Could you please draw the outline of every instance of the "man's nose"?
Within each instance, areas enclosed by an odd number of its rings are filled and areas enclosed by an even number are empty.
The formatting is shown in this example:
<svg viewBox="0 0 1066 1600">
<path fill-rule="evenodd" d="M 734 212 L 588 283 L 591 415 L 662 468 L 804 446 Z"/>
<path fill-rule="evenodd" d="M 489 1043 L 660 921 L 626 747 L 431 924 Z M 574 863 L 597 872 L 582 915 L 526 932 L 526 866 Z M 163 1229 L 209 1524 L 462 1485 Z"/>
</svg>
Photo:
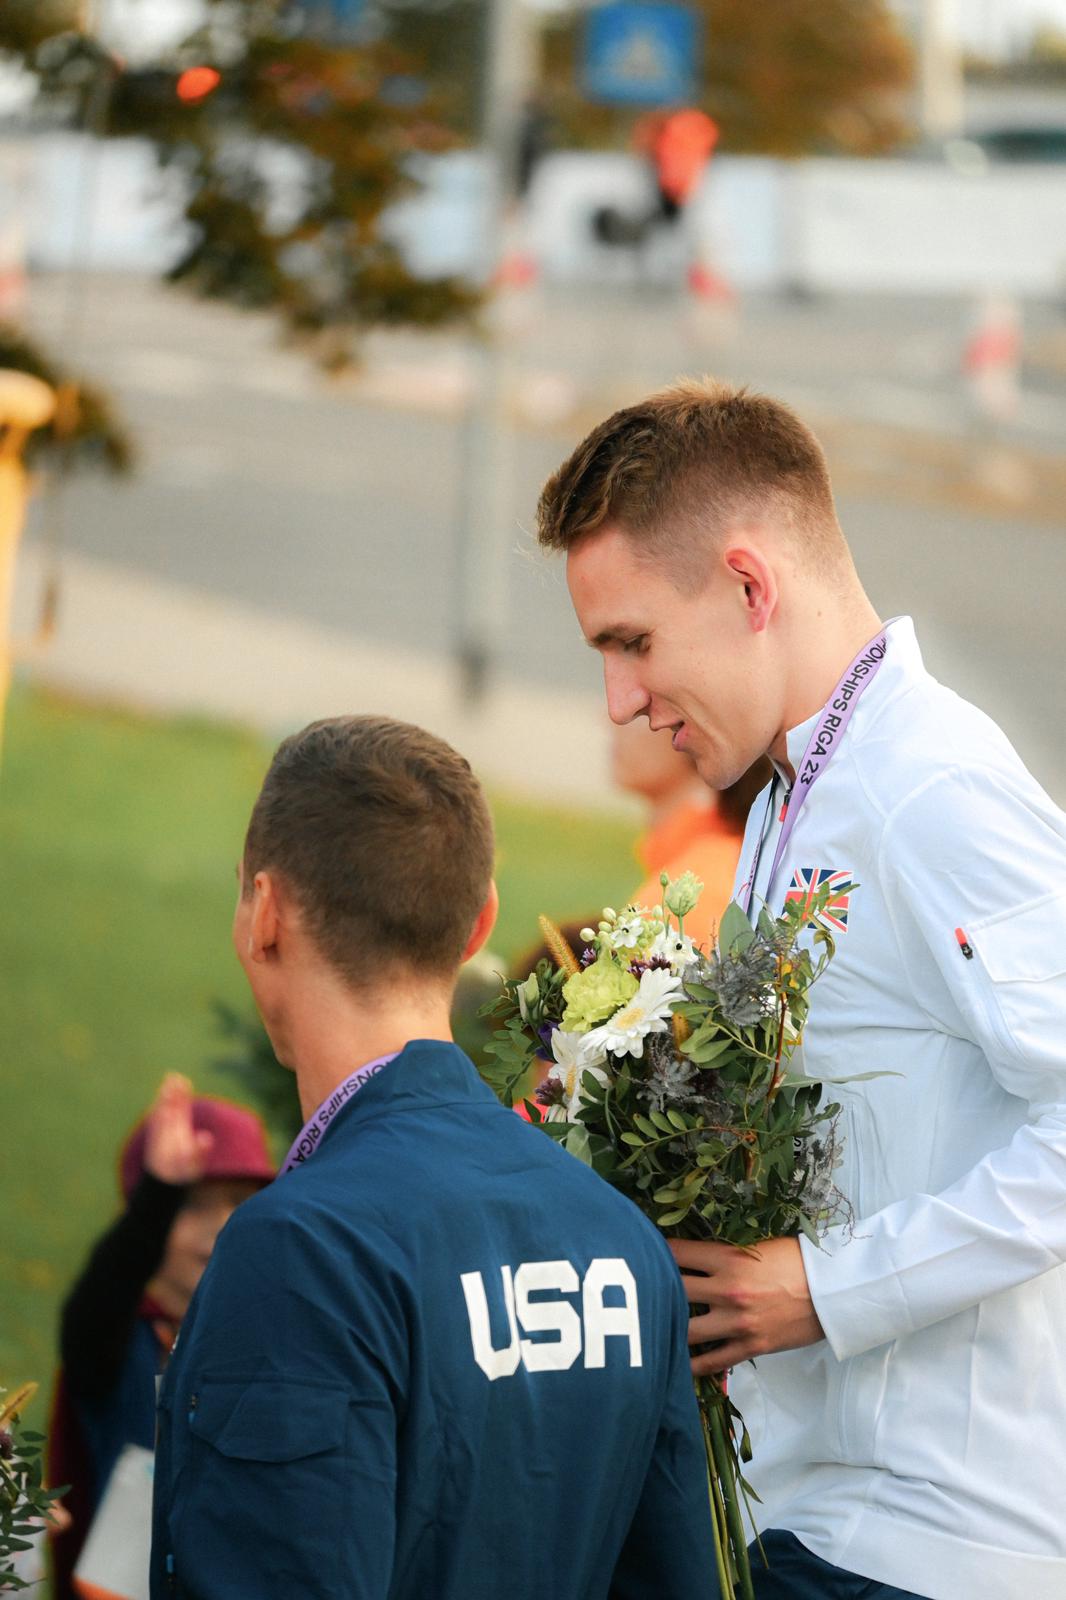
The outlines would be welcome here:
<svg viewBox="0 0 1066 1600">
<path fill-rule="evenodd" d="M 604 681 L 609 716 L 616 725 L 626 725 L 647 708 L 650 698 L 641 683 L 632 663 L 616 655 L 605 655 L 604 660 Z"/>
</svg>

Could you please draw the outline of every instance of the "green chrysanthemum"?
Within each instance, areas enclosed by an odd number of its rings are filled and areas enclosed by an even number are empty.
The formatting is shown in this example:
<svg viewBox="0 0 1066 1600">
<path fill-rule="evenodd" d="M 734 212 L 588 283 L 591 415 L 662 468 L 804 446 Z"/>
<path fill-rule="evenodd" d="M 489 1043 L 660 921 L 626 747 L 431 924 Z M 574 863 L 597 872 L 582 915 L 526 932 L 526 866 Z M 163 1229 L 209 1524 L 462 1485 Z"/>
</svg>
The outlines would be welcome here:
<svg viewBox="0 0 1066 1600">
<path fill-rule="evenodd" d="M 562 1019 L 562 1027 L 569 1032 L 583 1033 L 609 1018 L 637 992 L 639 982 L 630 972 L 623 968 L 605 951 L 587 968 L 569 978 L 562 991 L 567 1006 Z"/>
</svg>

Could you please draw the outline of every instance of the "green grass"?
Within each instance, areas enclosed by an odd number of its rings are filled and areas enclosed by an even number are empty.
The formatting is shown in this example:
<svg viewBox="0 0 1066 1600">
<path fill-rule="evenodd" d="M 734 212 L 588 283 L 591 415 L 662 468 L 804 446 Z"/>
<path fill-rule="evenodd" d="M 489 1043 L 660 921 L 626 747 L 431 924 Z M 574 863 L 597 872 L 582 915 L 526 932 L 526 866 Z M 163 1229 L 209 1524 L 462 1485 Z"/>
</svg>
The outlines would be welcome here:
<svg viewBox="0 0 1066 1600">
<path fill-rule="evenodd" d="M 10 703 L 0 785 L 0 1384 L 52 1377 L 56 1307 L 93 1238 L 115 1212 L 117 1146 L 167 1069 L 186 1071 L 201 1089 L 233 1094 L 232 1083 L 213 1074 L 209 1062 L 223 1051 L 210 1005 L 213 998 L 250 1008 L 228 941 L 236 861 L 243 829 L 270 751 L 259 738 L 241 730 L 190 720 L 155 720 L 116 710 L 83 705 L 20 689 Z M 496 797 L 502 911 L 493 947 L 508 960 L 537 941 L 536 914 L 543 909 L 561 919 L 583 916 L 632 888 L 631 828 L 617 817 L 553 810 Z"/>
</svg>

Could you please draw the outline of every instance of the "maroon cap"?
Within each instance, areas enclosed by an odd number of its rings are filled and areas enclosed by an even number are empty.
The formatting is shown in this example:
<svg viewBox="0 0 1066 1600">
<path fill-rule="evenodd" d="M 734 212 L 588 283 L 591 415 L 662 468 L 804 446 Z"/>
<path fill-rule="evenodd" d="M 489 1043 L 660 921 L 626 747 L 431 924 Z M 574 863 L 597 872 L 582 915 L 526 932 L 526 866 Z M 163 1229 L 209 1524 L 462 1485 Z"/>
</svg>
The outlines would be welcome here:
<svg viewBox="0 0 1066 1600">
<path fill-rule="evenodd" d="M 205 1156 L 202 1180 L 250 1180 L 268 1183 L 275 1177 L 275 1166 L 270 1156 L 264 1128 L 258 1116 L 249 1110 L 226 1100 L 197 1095 L 192 1102 L 193 1126 L 198 1131 L 209 1131 L 213 1136 L 213 1143 Z M 120 1157 L 120 1184 L 127 1201 L 145 1171 L 144 1161 L 147 1136 L 147 1116 L 135 1126 L 127 1139 Z"/>
</svg>

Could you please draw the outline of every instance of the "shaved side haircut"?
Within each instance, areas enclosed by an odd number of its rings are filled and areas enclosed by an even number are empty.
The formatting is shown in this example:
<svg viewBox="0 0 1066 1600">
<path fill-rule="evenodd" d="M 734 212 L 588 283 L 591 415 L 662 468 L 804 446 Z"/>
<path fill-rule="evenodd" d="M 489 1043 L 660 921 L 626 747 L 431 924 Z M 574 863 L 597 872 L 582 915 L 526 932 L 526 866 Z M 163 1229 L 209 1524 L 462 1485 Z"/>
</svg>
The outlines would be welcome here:
<svg viewBox="0 0 1066 1600">
<path fill-rule="evenodd" d="M 767 518 L 792 534 L 800 560 L 826 572 L 851 559 L 838 523 L 824 451 L 812 432 L 784 403 L 712 380 L 682 382 L 613 414 L 592 431 L 544 486 L 537 509 L 538 540 L 543 547 L 567 552 L 579 539 L 610 523 L 619 525 L 641 555 L 665 568 L 679 588 L 699 585 L 708 568 L 708 547 L 739 521 Z"/>
<path fill-rule="evenodd" d="M 493 827 L 485 796 L 466 759 L 443 741 L 419 727 L 378 716 L 343 716 L 316 722 L 285 740 L 275 753 L 250 819 L 244 850 L 244 893 L 251 894 L 256 871 L 277 872 L 297 899 L 309 932 L 324 956 L 354 989 L 372 985 L 391 967 L 443 978 L 453 977 L 490 887 L 494 853 Z"/>
</svg>

